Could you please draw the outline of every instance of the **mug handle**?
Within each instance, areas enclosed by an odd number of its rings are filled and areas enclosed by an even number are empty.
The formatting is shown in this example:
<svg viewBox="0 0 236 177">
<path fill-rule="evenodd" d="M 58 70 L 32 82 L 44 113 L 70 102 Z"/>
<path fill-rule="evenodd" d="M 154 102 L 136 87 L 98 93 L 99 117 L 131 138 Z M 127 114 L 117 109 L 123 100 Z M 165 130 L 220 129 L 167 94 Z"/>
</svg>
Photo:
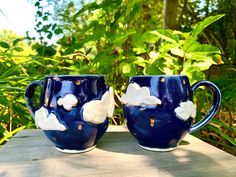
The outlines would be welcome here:
<svg viewBox="0 0 236 177">
<path fill-rule="evenodd" d="M 34 116 L 35 112 L 38 108 L 36 108 L 36 107 L 33 100 L 34 100 L 35 90 L 35 88 L 38 86 L 42 88 L 40 89 L 42 89 L 44 85 L 44 81 L 40 80 L 36 80 L 36 81 L 31 82 L 28 86 L 25 91 L 25 97 L 26 105 L 29 109 L 31 114 Z M 42 96 L 42 93 L 41 94 Z"/>
<path fill-rule="evenodd" d="M 191 88 L 193 93 L 194 93 L 196 89 L 200 86 L 205 86 L 209 88 L 213 93 L 213 100 L 212 105 L 209 111 L 205 117 L 201 120 L 195 124 L 191 126 L 189 133 L 192 133 L 198 130 L 207 124 L 213 117 L 216 113 L 220 105 L 221 101 L 221 93 L 219 89 L 216 85 L 211 82 L 207 81 L 201 81 L 194 83 Z"/>
</svg>

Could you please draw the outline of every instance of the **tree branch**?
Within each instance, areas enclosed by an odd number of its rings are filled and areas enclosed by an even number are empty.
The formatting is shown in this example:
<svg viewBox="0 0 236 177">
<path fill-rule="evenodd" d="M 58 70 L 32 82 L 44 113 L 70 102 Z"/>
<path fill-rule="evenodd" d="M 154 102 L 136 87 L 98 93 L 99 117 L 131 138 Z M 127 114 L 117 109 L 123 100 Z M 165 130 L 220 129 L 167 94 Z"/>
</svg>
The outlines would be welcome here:
<svg viewBox="0 0 236 177">
<path fill-rule="evenodd" d="M 163 3 L 163 18 L 164 16 L 163 24 L 163 28 L 165 29 L 169 28 L 167 29 L 171 29 L 173 30 L 177 29 L 177 12 L 178 0 L 164 0 Z"/>
<path fill-rule="evenodd" d="M 185 13 L 187 6 L 188 0 L 184 0 L 181 12 L 179 16 L 179 18 L 177 24 L 177 29 L 180 29 L 183 19 L 183 14 Z"/>
</svg>

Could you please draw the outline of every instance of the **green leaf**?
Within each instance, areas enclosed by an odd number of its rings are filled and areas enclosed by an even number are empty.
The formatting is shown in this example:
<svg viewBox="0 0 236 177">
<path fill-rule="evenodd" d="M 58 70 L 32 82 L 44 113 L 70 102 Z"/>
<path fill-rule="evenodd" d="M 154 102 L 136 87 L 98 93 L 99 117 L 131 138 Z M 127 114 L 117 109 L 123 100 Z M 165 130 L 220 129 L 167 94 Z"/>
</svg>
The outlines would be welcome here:
<svg viewBox="0 0 236 177">
<path fill-rule="evenodd" d="M 194 66 L 190 65 L 191 66 L 184 66 L 184 68 L 181 72 L 180 74 L 187 75 L 191 83 L 191 84 L 195 82 L 200 80 L 204 80 L 205 79 L 205 75 L 204 74 L 200 69 L 198 66 Z"/>
<path fill-rule="evenodd" d="M 83 6 L 83 8 L 78 11 L 73 17 L 73 21 L 74 20 L 83 13 L 88 10 L 89 11 L 94 10 L 100 8 L 100 7 L 96 2 L 92 2 L 90 3 L 89 3 Z"/>
<path fill-rule="evenodd" d="M 24 49 L 20 47 L 15 47 L 12 49 L 18 52 L 20 52 L 24 51 Z"/>
<path fill-rule="evenodd" d="M 39 1 L 37 1 L 34 5 L 34 6 L 39 7 L 40 5 Z"/>
<path fill-rule="evenodd" d="M 199 62 L 195 62 L 192 64 L 193 65 L 191 66 L 198 67 L 200 71 L 204 71 L 210 68 L 210 66 L 214 63 L 210 60 L 205 60 L 207 61 Z"/>
<path fill-rule="evenodd" d="M 36 14 L 40 17 L 42 17 L 42 12 L 41 11 L 37 11 Z"/>
<path fill-rule="evenodd" d="M 180 57 L 184 57 L 185 52 L 184 51 L 183 49 L 177 48 L 171 48 L 170 51 L 173 55 L 176 55 Z"/>
<path fill-rule="evenodd" d="M 68 47 L 63 53 L 63 55 L 68 55 L 74 53 L 75 50 L 74 47 Z"/>
<path fill-rule="evenodd" d="M 0 104 L 5 106 L 8 105 L 8 101 L 1 91 L 0 89 Z"/>
<path fill-rule="evenodd" d="M 48 20 L 48 16 L 46 15 L 47 16 L 43 16 L 43 21 L 47 21 Z"/>
<path fill-rule="evenodd" d="M 195 52 L 204 53 L 204 55 L 217 54 L 217 53 L 219 54 L 221 53 L 220 49 L 219 49 L 216 47 L 212 45 L 204 44 L 199 44 L 197 41 L 195 44 L 194 42 L 192 46 L 191 44 L 191 46 L 188 50 L 188 52 Z"/>
<path fill-rule="evenodd" d="M 5 130 L 0 123 L 0 135 L 4 133 L 5 131 Z"/>
<path fill-rule="evenodd" d="M 218 14 L 220 15 L 212 16 L 206 18 L 202 21 L 194 25 L 193 29 L 190 36 L 187 38 L 185 43 L 184 46 L 185 51 L 187 51 L 191 46 L 191 45 L 197 41 L 197 37 L 205 28 L 211 24 L 224 16 L 224 14 Z"/>
<path fill-rule="evenodd" d="M 63 30 L 60 28 L 56 28 L 58 29 L 55 29 L 54 33 L 57 35 L 63 33 Z"/>
<path fill-rule="evenodd" d="M 120 46 L 120 48 L 127 39 L 129 35 L 129 33 L 128 32 L 124 32 L 126 33 L 118 34 L 107 33 L 107 37 L 109 37 L 112 43 L 116 45 L 116 46 Z"/>
<path fill-rule="evenodd" d="M 191 37 L 196 38 L 198 35 L 200 33 L 208 26 L 214 22 L 218 20 L 224 16 L 226 15 L 224 14 L 218 14 L 220 15 L 212 16 L 206 18 L 202 21 L 194 25 L 191 35 Z"/>
<path fill-rule="evenodd" d="M 160 66 L 155 63 L 153 64 L 147 64 L 143 71 L 143 74 L 146 75 L 162 75 L 163 73 L 160 68 Z"/>
<path fill-rule="evenodd" d="M 140 66 L 144 68 L 148 63 L 149 62 L 141 57 L 135 57 L 135 61 L 133 63 L 137 65 L 138 66 Z"/>
<path fill-rule="evenodd" d="M 4 42 L 1 41 L 0 44 L 1 47 L 7 49 L 11 48 L 10 47 L 10 45 L 8 43 Z"/>
<path fill-rule="evenodd" d="M 93 35 L 95 39 L 99 39 L 103 36 L 104 36 L 106 30 L 106 26 L 105 25 L 97 24 L 98 25 L 94 26 L 93 33 Z"/>
<path fill-rule="evenodd" d="M 22 126 L 20 127 L 15 129 L 11 132 L 9 132 L 6 130 L 5 129 L 4 136 L 1 140 L 0 138 L 0 144 L 4 142 L 5 141 L 6 141 L 10 138 L 16 133 L 26 128 L 24 127 L 26 126 Z"/>
<path fill-rule="evenodd" d="M 210 125 L 212 123 L 225 129 L 228 131 L 234 132 L 233 131 L 235 130 L 231 127 L 229 126 L 231 125 L 228 125 L 221 120 L 217 119 L 213 119 L 210 121 Z"/>
<path fill-rule="evenodd" d="M 159 52 L 151 51 L 149 54 L 150 59 L 154 61 L 154 60 L 158 59 L 158 58 L 160 54 Z"/>
<path fill-rule="evenodd" d="M 129 63 L 125 63 L 123 62 L 120 66 L 123 74 L 125 74 L 130 73 L 131 69 L 131 65 Z"/>
<path fill-rule="evenodd" d="M 146 51 L 145 47 L 146 49 L 146 45 L 143 43 L 138 45 L 136 44 L 137 45 L 133 47 L 133 51 L 137 53 L 135 54 L 139 54 L 147 52 Z"/>
<path fill-rule="evenodd" d="M 57 25 L 56 22 L 54 25 L 53 23 L 52 30 L 54 31 L 56 29 Z"/>
<path fill-rule="evenodd" d="M 13 41 L 13 46 L 14 46 L 25 39 L 26 38 L 18 38 Z"/>
<path fill-rule="evenodd" d="M 49 34 L 47 36 L 48 39 L 51 39 L 53 35 L 52 31 L 51 33 L 50 31 Z"/>
<path fill-rule="evenodd" d="M 207 126 L 218 134 L 222 136 L 222 137 L 233 145 L 236 146 L 236 141 L 232 138 L 230 137 L 226 134 L 225 134 L 221 131 L 222 130 L 211 125 Z"/>
<path fill-rule="evenodd" d="M 139 51 L 141 52 L 137 52 L 137 54 L 146 52 L 146 43 L 156 43 L 160 38 L 160 37 L 148 31 L 149 32 L 144 32 L 144 33 L 140 31 L 135 31 L 133 34 L 131 33 L 132 40 L 134 48 L 134 51 Z M 136 48 L 138 49 L 135 49 Z"/>
<path fill-rule="evenodd" d="M 35 26 L 39 28 L 42 24 L 42 22 L 40 20 Z"/>
<path fill-rule="evenodd" d="M 109 12 L 112 10 L 110 9 L 115 9 L 119 8 L 119 6 L 122 2 L 122 0 L 103 0 L 101 4 L 98 5 L 99 8 L 101 8 L 107 12 Z"/>
<path fill-rule="evenodd" d="M 144 32 L 141 37 L 142 41 L 150 43 L 156 43 L 160 38 L 160 37 L 156 35 L 149 31 L 145 32 Z M 140 41 L 140 36 L 139 39 Z"/>
<path fill-rule="evenodd" d="M 177 44 L 177 43 L 179 40 L 178 36 L 174 34 L 172 30 L 166 30 L 158 29 L 160 30 L 156 30 L 149 32 L 152 34 L 156 35 L 165 40 L 169 42 Z"/>
<path fill-rule="evenodd" d="M 204 61 L 209 60 L 213 63 L 216 64 L 216 61 L 214 61 L 215 55 L 218 54 L 217 56 L 222 53 L 221 52 L 217 47 L 211 45 L 205 44 L 200 44 L 196 42 L 189 47 L 187 53 L 185 55 L 186 58 L 192 60 Z"/>
<path fill-rule="evenodd" d="M 37 31 L 39 32 L 43 32 L 41 31 L 45 32 L 48 32 L 48 30 L 51 26 L 51 24 L 47 24 L 49 25 L 45 25 L 39 30 Z"/>
</svg>

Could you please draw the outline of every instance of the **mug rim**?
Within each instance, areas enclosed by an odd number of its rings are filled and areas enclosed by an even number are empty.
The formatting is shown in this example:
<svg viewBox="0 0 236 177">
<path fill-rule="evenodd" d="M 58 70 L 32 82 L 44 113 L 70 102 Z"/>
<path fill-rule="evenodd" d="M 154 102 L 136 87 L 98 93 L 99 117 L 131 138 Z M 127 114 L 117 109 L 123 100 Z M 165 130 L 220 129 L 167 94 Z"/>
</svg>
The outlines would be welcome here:
<svg viewBox="0 0 236 177">
<path fill-rule="evenodd" d="M 187 75 L 179 74 L 181 75 L 135 75 L 130 77 L 130 78 L 137 77 L 141 77 L 139 78 L 146 77 L 187 77 Z"/>
<path fill-rule="evenodd" d="M 104 78 L 105 76 L 106 75 L 96 74 L 79 74 L 81 75 L 77 74 L 70 74 L 66 75 L 68 74 L 65 74 L 61 75 L 46 75 L 45 78 L 77 78 L 82 77 L 93 78 L 95 77 L 100 78 Z"/>
</svg>

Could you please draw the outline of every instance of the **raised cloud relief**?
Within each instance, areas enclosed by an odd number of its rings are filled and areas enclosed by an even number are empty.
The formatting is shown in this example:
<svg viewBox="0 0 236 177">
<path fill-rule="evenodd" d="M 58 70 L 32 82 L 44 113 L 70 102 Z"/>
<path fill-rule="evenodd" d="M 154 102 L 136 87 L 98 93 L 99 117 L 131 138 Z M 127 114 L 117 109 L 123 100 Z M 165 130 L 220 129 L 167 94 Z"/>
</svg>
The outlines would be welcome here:
<svg viewBox="0 0 236 177">
<path fill-rule="evenodd" d="M 185 102 L 181 102 L 179 107 L 175 108 L 174 112 L 176 113 L 177 117 L 183 120 L 186 120 L 190 118 L 190 117 L 194 118 L 196 115 L 196 105 L 191 101 L 187 101 Z"/>
<path fill-rule="evenodd" d="M 122 95 L 121 100 L 124 104 L 135 106 L 152 106 L 161 105 L 161 100 L 154 96 L 151 96 L 148 87 L 141 87 L 136 83 L 131 83 L 130 85 L 129 83 L 126 93 Z"/>
<path fill-rule="evenodd" d="M 83 119 L 88 122 L 90 122 L 96 124 L 102 123 L 105 121 L 106 117 L 112 117 L 114 110 L 115 105 L 114 98 L 114 92 L 112 87 L 110 87 L 109 90 L 104 93 L 101 99 L 102 100 L 93 100 L 84 104 L 83 109 Z"/>
<path fill-rule="evenodd" d="M 44 130 L 50 130 L 65 131 L 66 129 L 66 127 L 62 124 L 60 123 L 55 114 L 51 113 L 48 116 L 48 112 L 46 108 L 42 107 L 40 109 L 35 112 L 35 122 L 37 127 Z"/>
<path fill-rule="evenodd" d="M 72 107 L 76 106 L 78 102 L 78 99 L 72 94 L 66 94 L 63 98 L 59 98 L 57 102 L 57 103 L 59 106 L 63 106 L 65 110 L 66 109 L 68 111 L 72 110 Z"/>
</svg>

